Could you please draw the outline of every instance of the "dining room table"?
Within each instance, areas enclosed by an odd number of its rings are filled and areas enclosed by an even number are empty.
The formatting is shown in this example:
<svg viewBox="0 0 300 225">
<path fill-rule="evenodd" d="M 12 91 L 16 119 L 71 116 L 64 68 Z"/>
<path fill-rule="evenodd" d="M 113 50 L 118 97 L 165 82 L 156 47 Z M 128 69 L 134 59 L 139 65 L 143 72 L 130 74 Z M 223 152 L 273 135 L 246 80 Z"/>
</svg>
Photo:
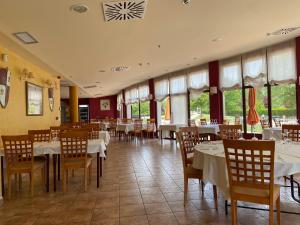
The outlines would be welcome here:
<svg viewBox="0 0 300 225">
<path fill-rule="evenodd" d="M 201 125 L 197 126 L 198 128 L 199 133 L 204 134 L 218 134 L 220 130 L 219 129 L 219 124 L 209 124 L 205 125 Z"/>
<path fill-rule="evenodd" d="M 160 138 L 162 142 L 162 139 L 167 138 L 176 139 L 176 132 L 178 132 L 181 127 L 185 127 L 188 125 L 186 124 L 161 124 L 163 125 L 159 125 L 158 130 L 160 134 Z"/>
<path fill-rule="evenodd" d="M 273 139 L 277 140 L 281 140 L 282 138 L 282 128 L 280 127 L 267 127 L 269 128 L 264 128 L 262 132 L 262 139 L 267 140 Z"/>
<path fill-rule="evenodd" d="M 44 156 L 46 160 L 46 191 L 49 192 L 50 190 L 50 155 L 53 159 L 53 190 L 56 191 L 57 179 L 60 180 L 60 158 L 61 150 L 60 141 L 51 141 L 49 142 L 34 142 L 33 147 L 33 152 L 34 156 Z M 103 172 L 102 169 L 103 160 L 106 156 L 105 152 L 106 146 L 104 139 L 99 138 L 99 139 L 88 140 L 87 153 L 89 154 L 96 155 L 97 165 L 97 188 L 99 188 L 100 182 L 100 178 Z M 4 191 L 4 153 L 4 149 L 0 147 L 1 167 L 1 173 L 2 195 Z"/>
<path fill-rule="evenodd" d="M 229 183 L 227 173 L 225 154 L 222 140 L 220 141 L 210 141 L 204 142 L 195 146 L 194 151 L 193 163 L 192 166 L 197 169 L 201 169 L 203 172 L 203 178 L 214 185 L 222 192 L 225 199 L 230 199 L 229 188 Z M 300 142 L 293 142 L 275 141 L 275 154 L 274 175 L 274 179 L 275 183 L 279 183 L 279 179 L 283 177 L 291 177 L 291 193 L 292 197 L 296 202 L 300 203 L 300 200 L 296 198 L 294 191 L 294 184 L 293 175 L 300 173 Z"/>
</svg>

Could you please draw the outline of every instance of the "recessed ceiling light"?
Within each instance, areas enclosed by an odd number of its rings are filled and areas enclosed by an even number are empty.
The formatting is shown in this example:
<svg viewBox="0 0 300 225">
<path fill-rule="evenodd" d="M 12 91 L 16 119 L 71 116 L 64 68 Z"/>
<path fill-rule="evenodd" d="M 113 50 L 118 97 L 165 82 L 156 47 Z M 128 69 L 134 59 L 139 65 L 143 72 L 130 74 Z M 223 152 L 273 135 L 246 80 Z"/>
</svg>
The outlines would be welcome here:
<svg viewBox="0 0 300 225">
<path fill-rule="evenodd" d="M 161 45 L 157 45 L 158 48 L 161 48 Z"/>
<path fill-rule="evenodd" d="M 224 40 L 221 38 L 216 38 L 211 40 L 213 41 L 211 42 L 218 42 Z"/>
<path fill-rule="evenodd" d="M 187 66 L 190 66 L 190 64 L 187 64 Z"/>
<path fill-rule="evenodd" d="M 85 5 L 83 4 L 75 4 L 74 6 L 73 4 L 70 8 L 70 10 L 74 11 L 78 13 L 83 13 L 87 12 L 89 8 Z"/>
<path fill-rule="evenodd" d="M 150 62 L 147 62 L 148 67 L 150 64 L 151 66 Z"/>
<path fill-rule="evenodd" d="M 99 72 L 103 73 L 107 71 L 104 70 L 99 70 Z"/>
<path fill-rule="evenodd" d="M 113 67 L 111 68 L 112 72 L 124 72 L 129 70 L 129 67 L 125 66 L 115 66 L 117 67 Z"/>
<path fill-rule="evenodd" d="M 283 28 L 278 30 L 271 33 L 267 33 L 267 36 L 275 36 L 280 35 L 278 36 L 283 35 L 283 36 L 287 35 L 292 32 L 300 28 L 298 27 L 292 27 L 288 28 Z"/>
<path fill-rule="evenodd" d="M 182 2 L 185 6 L 186 5 L 190 3 L 190 0 L 182 0 Z"/>
<path fill-rule="evenodd" d="M 137 64 L 140 66 L 142 66 L 142 63 Z"/>
<path fill-rule="evenodd" d="M 99 83 L 102 83 L 98 81 L 94 83 L 101 84 Z"/>
<path fill-rule="evenodd" d="M 34 44 L 39 42 L 32 36 L 32 35 L 27 32 L 16 32 L 18 33 L 13 33 L 14 36 L 25 44 Z"/>
<path fill-rule="evenodd" d="M 195 60 L 197 60 L 197 57 L 192 58 Z"/>
</svg>

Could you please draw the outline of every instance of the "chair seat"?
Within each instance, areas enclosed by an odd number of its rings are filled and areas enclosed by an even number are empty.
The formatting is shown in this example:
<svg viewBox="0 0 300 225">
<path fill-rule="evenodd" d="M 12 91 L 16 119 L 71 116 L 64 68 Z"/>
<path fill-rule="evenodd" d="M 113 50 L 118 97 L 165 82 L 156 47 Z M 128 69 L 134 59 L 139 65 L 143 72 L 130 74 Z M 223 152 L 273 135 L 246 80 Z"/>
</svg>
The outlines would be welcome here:
<svg viewBox="0 0 300 225">
<path fill-rule="evenodd" d="M 233 187 L 232 190 L 233 191 L 235 195 L 241 196 L 245 196 L 245 198 L 255 198 L 259 199 L 263 198 L 265 199 L 269 199 L 270 193 L 268 189 L 258 189 L 247 187 Z M 274 192 L 273 201 L 274 203 L 280 194 L 280 185 L 276 185 L 275 183 L 274 188 Z"/>
<path fill-rule="evenodd" d="M 191 178 L 202 179 L 203 175 L 203 171 L 199 169 L 196 169 L 191 166 L 188 166 L 187 169 L 186 167 L 184 172 L 187 177 Z"/>
<path fill-rule="evenodd" d="M 193 164 L 193 157 L 188 157 L 186 161 L 187 161 L 187 164 Z"/>
<path fill-rule="evenodd" d="M 92 156 L 88 155 L 87 160 L 85 165 L 85 160 L 83 159 L 66 159 L 63 161 L 64 167 L 75 168 L 81 168 L 88 167 L 90 166 L 93 159 Z"/>
<path fill-rule="evenodd" d="M 29 172 L 31 169 L 32 164 L 31 161 L 26 161 L 28 162 L 20 162 L 11 164 L 10 169 L 12 171 L 20 171 L 20 170 L 24 171 L 28 170 Z M 33 168 L 34 170 L 43 168 L 44 166 L 44 161 L 38 160 L 34 160 Z"/>
</svg>

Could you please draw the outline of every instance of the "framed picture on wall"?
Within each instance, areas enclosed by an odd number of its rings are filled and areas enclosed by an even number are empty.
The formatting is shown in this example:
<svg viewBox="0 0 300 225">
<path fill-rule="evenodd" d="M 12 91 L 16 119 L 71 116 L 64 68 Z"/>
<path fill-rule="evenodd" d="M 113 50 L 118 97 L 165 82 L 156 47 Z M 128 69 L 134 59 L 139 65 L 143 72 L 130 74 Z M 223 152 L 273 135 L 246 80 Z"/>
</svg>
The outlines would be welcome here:
<svg viewBox="0 0 300 225">
<path fill-rule="evenodd" d="M 43 115 L 43 87 L 27 82 L 26 83 L 26 115 L 29 116 L 39 116 Z"/>
<path fill-rule="evenodd" d="M 100 109 L 101 111 L 105 111 L 110 110 L 110 100 L 108 99 L 102 99 L 104 100 L 100 100 Z"/>
</svg>

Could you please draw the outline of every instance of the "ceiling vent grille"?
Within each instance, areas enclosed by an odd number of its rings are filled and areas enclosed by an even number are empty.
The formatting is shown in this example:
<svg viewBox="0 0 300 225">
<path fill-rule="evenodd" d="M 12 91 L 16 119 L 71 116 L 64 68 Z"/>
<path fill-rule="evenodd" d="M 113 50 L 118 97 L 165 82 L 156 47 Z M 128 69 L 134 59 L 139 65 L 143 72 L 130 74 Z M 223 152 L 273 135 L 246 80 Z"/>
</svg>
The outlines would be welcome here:
<svg viewBox="0 0 300 225">
<path fill-rule="evenodd" d="M 283 28 L 271 33 L 267 33 L 268 36 L 274 36 L 283 35 L 287 35 L 292 32 L 300 28 L 298 27 L 292 27 L 288 28 Z"/>
<path fill-rule="evenodd" d="M 86 86 L 83 88 L 87 89 L 96 88 L 98 86 L 94 85 L 89 85 L 91 86 Z"/>
<path fill-rule="evenodd" d="M 103 7 L 104 15 L 106 21 L 124 21 L 138 19 L 143 19 L 145 12 L 146 4 L 147 4 L 146 0 L 126 0 L 128 1 L 123 1 L 111 2 L 103 3 Z"/>
</svg>

